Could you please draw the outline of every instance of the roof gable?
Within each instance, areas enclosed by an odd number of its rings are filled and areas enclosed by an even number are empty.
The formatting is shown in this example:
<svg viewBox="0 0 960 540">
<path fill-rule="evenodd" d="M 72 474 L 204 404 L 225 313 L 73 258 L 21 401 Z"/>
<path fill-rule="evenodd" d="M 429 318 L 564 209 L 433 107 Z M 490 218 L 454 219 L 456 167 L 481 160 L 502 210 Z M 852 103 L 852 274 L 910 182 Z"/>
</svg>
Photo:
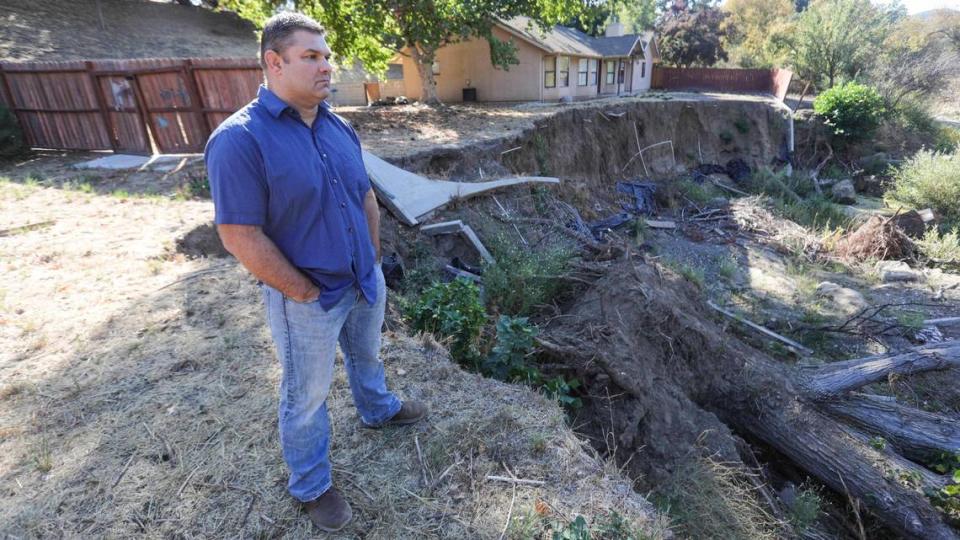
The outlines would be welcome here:
<svg viewBox="0 0 960 540">
<path fill-rule="evenodd" d="M 510 19 L 499 20 L 500 26 L 510 33 L 551 54 L 562 54 L 592 57 L 621 57 L 633 54 L 641 55 L 652 37 L 652 32 L 614 37 L 592 37 L 576 29 L 558 25 L 545 31 L 530 17 L 518 16 Z"/>
</svg>

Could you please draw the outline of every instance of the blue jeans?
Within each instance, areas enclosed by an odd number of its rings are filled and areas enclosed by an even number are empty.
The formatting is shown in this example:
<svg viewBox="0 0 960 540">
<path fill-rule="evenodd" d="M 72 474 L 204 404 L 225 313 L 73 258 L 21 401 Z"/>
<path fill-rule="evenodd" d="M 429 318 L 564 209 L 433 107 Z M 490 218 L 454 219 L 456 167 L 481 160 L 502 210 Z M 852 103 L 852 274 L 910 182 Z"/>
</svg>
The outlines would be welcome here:
<svg viewBox="0 0 960 540">
<path fill-rule="evenodd" d="M 330 429 L 326 401 L 333 377 L 336 345 L 340 344 L 354 402 L 364 423 L 373 426 L 384 423 L 400 410 L 401 401 L 386 388 L 384 366 L 378 355 L 385 307 L 386 288 L 379 264 L 375 269 L 377 276 L 377 296 L 375 304 L 369 305 L 357 288 L 349 290 L 335 306 L 327 311 L 317 302 L 299 303 L 285 297 L 277 290 L 264 284 L 263 289 L 268 321 L 276 350 L 282 364 L 283 371 L 280 389 L 279 430 L 283 456 L 291 474 L 288 484 L 289 493 L 302 502 L 315 500 L 331 487 L 331 466 L 328 454 Z"/>
</svg>

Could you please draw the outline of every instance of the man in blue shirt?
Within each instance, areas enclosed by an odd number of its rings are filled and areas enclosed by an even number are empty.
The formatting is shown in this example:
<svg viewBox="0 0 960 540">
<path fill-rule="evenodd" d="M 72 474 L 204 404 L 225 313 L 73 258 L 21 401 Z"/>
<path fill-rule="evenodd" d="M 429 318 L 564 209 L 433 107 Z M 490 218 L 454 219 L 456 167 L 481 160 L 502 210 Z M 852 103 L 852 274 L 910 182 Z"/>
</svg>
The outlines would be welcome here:
<svg viewBox="0 0 960 540">
<path fill-rule="evenodd" d="M 288 489 L 304 506 L 313 523 L 323 530 L 336 532 L 347 524 L 353 515 L 349 505 L 332 486 L 326 399 L 333 376 L 336 345 L 340 343 L 353 397 L 364 425 L 411 424 L 426 416 L 426 405 L 412 401 L 402 402 L 387 389 L 379 353 L 386 289 L 379 261 L 379 208 L 363 164 L 359 141 L 351 126 L 330 111 L 324 100 L 330 95 L 331 55 L 322 27 L 304 15 L 283 12 L 266 22 L 261 39 L 261 59 L 267 82 L 256 99 L 221 124 L 208 141 L 205 154 L 219 233 L 225 246 L 262 284 L 269 325 L 283 369 L 280 392 L 279 427 L 282 452 L 290 471 Z"/>
</svg>

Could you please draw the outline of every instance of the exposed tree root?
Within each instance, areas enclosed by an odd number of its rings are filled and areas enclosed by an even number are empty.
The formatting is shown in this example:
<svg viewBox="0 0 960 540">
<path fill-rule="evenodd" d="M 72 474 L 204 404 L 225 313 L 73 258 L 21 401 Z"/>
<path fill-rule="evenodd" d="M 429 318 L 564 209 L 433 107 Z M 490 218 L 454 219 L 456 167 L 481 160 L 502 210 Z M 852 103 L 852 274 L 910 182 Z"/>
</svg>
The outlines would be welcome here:
<svg viewBox="0 0 960 540">
<path fill-rule="evenodd" d="M 615 415 L 610 403 L 589 402 L 584 413 L 608 424 L 616 454 L 639 480 L 650 488 L 670 472 L 671 463 L 700 450 L 725 460 L 739 460 L 731 429 L 770 446 L 831 488 L 861 501 L 888 527 L 907 538 L 954 539 L 957 535 L 923 494 L 921 488 L 943 486 L 942 479 L 894 452 L 902 449 L 908 457 L 923 455 L 936 448 L 948 448 L 955 439 L 951 429 L 921 437 L 917 430 L 892 418 L 898 414 L 942 429 L 945 419 L 894 404 L 888 409 L 874 406 L 867 415 L 861 400 L 845 398 L 846 391 L 881 380 L 891 373 L 910 373 L 943 367 L 960 359 L 960 344 L 942 344 L 887 358 L 872 358 L 844 363 L 836 367 L 798 373 L 739 341 L 712 319 L 690 284 L 668 270 L 633 260 L 617 262 L 559 318 L 555 319 L 542 334 L 541 347 L 579 369 L 590 395 L 619 395 Z M 855 423 L 888 438 L 892 445 L 876 449 L 865 435 L 831 417 L 841 406 L 844 418 L 864 417 Z"/>
</svg>

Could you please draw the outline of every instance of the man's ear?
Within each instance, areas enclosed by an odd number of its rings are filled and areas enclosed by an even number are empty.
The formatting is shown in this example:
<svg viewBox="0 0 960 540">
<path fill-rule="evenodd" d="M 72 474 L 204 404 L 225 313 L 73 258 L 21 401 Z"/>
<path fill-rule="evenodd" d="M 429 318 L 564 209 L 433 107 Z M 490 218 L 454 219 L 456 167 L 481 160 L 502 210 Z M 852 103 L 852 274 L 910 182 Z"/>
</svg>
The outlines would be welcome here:
<svg viewBox="0 0 960 540">
<path fill-rule="evenodd" d="M 274 75 L 280 75 L 282 71 L 283 59 L 282 55 L 271 49 L 266 51 L 265 50 L 264 59 L 266 65 L 267 71 Z"/>
</svg>

